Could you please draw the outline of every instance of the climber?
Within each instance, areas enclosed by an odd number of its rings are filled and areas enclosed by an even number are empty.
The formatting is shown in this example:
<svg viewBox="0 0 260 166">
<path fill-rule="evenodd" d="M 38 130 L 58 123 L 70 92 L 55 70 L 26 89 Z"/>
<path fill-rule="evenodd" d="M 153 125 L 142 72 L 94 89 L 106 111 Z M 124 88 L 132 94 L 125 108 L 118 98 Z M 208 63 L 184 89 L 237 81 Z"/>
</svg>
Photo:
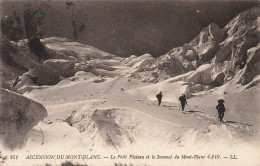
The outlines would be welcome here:
<svg viewBox="0 0 260 166">
<path fill-rule="evenodd" d="M 183 95 L 179 97 L 179 101 L 181 102 L 182 111 L 184 111 L 185 105 L 186 104 L 187 106 L 187 100 L 185 94 L 181 94 Z"/>
<path fill-rule="evenodd" d="M 159 107 L 160 106 L 162 98 L 162 92 L 160 92 L 160 93 L 156 95 L 158 102 Z"/>
<path fill-rule="evenodd" d="M 226 102 L 222 99 L 219 99 L 218 102 L 218 106 L 217 104 L 216 108 L 218 111 L 219 119 L 221 123 L 224 116 L 225 109 L 224 102 Z"/>
</svg>

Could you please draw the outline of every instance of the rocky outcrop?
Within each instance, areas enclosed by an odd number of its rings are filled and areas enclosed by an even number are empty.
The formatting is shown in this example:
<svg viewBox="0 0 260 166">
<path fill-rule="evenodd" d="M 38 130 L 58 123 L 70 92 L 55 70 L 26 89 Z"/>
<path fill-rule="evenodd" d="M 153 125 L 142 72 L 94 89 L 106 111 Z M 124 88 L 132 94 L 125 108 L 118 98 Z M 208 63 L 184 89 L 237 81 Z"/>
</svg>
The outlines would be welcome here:
<svg viewBox="0 0 260 166">
<path fill-rule="evenodd" d="M 163 79 L 176 76 L 177 75 L 179 75 L 195 69 L 191 63 L 184 58 L 180 56 L 172 54 L 173 55 L 168 55 L 160 57 L 157 59 L 155 64 L 157 65 L 159 71 L 161 76 L 160 78 Z"/>
<path fill-rule="evenodd" d="M 1 60 L 5 63 L 11 66 L 19 69 L 25 71 L 27 71 L 33 68 L 34 68 L 40 64 L 44 61 L 48 59 L 68 59 L 68 57 L 60 52 L 54 51 L 48 48 L 43 44 L 41 42 L 39 39 L 33 39 L 29 41 L 25 40 L 15 41 L 17 42 L 11 42 L 5 39 L 6 38 L 1 38 L 0 46 L 1 48 L 1 56 L 2 54 Z"/>
<path fill-rule="evenodd" d="M 20 93 L 24 93 L 26 88 L 28 91 L 28 86 L 35 85 L 54 85 L 58 83 L 61 79 L 65 77 L 66 78 L 71 76 L 75 74 L 77 70 L 74 70 L 74 66 L 75 66 L 73 61 L 58 59 L 51 59 L 44 62 L 43 65 L 39 65 L 33 69 L 25 73 L 21 76 L 19 77 L 17 82 L 12 86 L 13 90 L 17 90 Z"/>
<path fill-rule="evenodd" d="M 165 55 L 163 55 L 156 60 L 158 68 L 161 72 L 164 77 L 160 77 L 163 79 L 186 73 L 187 72 L 194 70 L 202 64 L 211 60 L 212 59 L 219 48 L 219 43 L 220 43 L 222 39 L 222 35 L 221 30 L 216 24 L 210 24 L 210 25 L 202 30 L 198 36 L 189 43 L 184 45 L 180 47 L 175 48 L 170 51 Z"/>
<path fill-rule="evenodd" d="M 75 63 L 73 61 L 61 59 L 49 59 L 51 60 L 47 60 L 42 64 L 48 68 L 50 68 L 53 72 L 54 73 L 60 76 L 66 77 L 73 76 L 71 75 L 75 74 L 74 67 L 75 67 Z"/>
<path fill-rule="evenodd" d="M 198 67 L 206 62 L 209 62 L 215 55 L 215 54 L 219 49 L 219 45 L 222 40 L 223 36 L 220 28 L 215 24 L 210 24 L 208 27 L 204 28 L 198 36 L 193 40 L 191 42 L 180 47 L 174 48 L 167 53 L 153 60 L 146 64 L 139 64 L 138 69 L 134 75 L 135 77 L 138 73 L 142 77 L 144 81 L 148 80 L 150 82 L 158 82 L 159 80 L 163 80 L 172 77 L 194 70 Z M 130 57 L 125 60 L 126 62 L 131 61 L 136 57 Z M 151 73 L 155 73 L 156 71 L 156 75 Z"/>
<path fill-rule="evenodd" d="M 12 90 L 16 90 L 20 93 L 24 93 L 28 90 L 35 88 L 31 85 L 36 85 L 40 86 L 45 85 L 54 85 L 66 78 L 73 76 L 76 72 L 81 71 L 90 72 L 97 75 L 113 76 L 115 68 L 113 67 L 115 63 L 119 63 L 123 60 L 121 58 L 102 51 L 90 46 L 71 41 L 67 39 L 61 38 L 53 37 L 40 40 L 34 39 L 29 41 L 30 48 L 29 48 L 26 40 L 22 40 L 17 42 L 13 42 L 12 45 L 16 45 L 20 54 L 21 49 L 30 50 L 24 54 L 26 55 L 30 54 L 34 55 L 37 64 L 29 66 L 23 73 L 23 75 L 18 77 L 12 77 L 13 83 Z M 17 55 L 13 58 L 17 59 Z M 31 60 L 29 56 L 27 59 Z M 34 51 L 30 51 L 31 48 Z M 48 60 L 45 60 L 47 56 Z M 112 59 L 115 61 L 110 61 Z M 40 56 L 40 60 L 38 59 Z"/>
<path fill-rule="evenodd" d="M 138 69 L 134 74 L 135 77 L 142 78 L 142 81 L 156 82 L 189 72 L 190 71 L 194 71 L 184 80 L 189 84 L 191 91 L 198 91 L 207 88 L 217 87 L 222 85 L 226 82 L 232 80 L 243 85 L 250 83 L 256 77 L 260 74 L 259 54 L 260 22 L 260 8 L 256 7 L 239 14 L 233 19 L 221 30 L 216 24 L 212 23 L 201 31 L 199 35 L 190 42 L 179 47 L 174 48 L 167 53 L 153 60 L 146 64 L 139 64 Z M 135 57 L 130 57 L 125 60 L 130 61 L 137 58 Z"/>
<path fill-rule="evenodd" d="M 3 77 L 3 81 L 1 81 L 6 88 L 10 88 L 13 80 L 14 80 L 19 76 L 28 71 L 35 68 L 39 65 L 43 65 L 41 64 L 47 59 L 70 59 L 69 57 L 61 52 L 57 51 L 55 51 L 46 47 L 39 39 L 33 39 L 28 42 L 27 40 L 13 41 L 9 41 L 3 37 L 0 42 L 1 58 L 0 56 L 1 65 L 2 69 L 4 72 L 1 71 L 1 76 Z"/>
<path fill-rule="evenodd" d="M 241 83 L 243 85 L 247 84 L 253 80 L 254 78 L 255 77 L 260 74 L 260 45 L 257 46 L 259 47 L 256 47 L 252 48 L 247 51 L 248 59 L 244 69 L 243 68 L 243 73 L 240 78 L 238 82 L 239 83 Z"/>
<path fill-rule="evenodd" d="M 209 61 L 215 56 L 215 54 L 219 49 L 219 45 L 222 40 L 223 36 L 221 30 L 216 24 L 212 23 L 207 27 L 203 29 L 202 30 L 199 35 L 194 38 L 191 42 L 183 45 L 183 46 L 175 48 L 168 52 L 167 54 L 170 55 L 178 56 L 183 57 L 194 65 L 194 67 L 199 67 L 196 65 L 199 65 Z"/>
<path fill-rule="evenodd" d="M 189 61 L 195 61 L 199 59 L 198 53 L 194 50 L 192 49 L 188 49 L 190 50 L 187 50 L 185 55 L 183 56 Z"/>
<path fill-rule="evenodd" d="M 24 74 L 23 76 L 27 76 L 32 80 L 35 85 L 53 85 L 59 82 L 60 79 L 58 75 L 50 68 L 44 65 L 40 65 L 35 68 Z"/>
<path fill-rule="evenodd" d="M 34 38 L 28 39 L 28 40 L 27 44 L 31 51 L 37 56 L 39 61 L 44 60 L 46 60 L 50 58 L 49 54 L 48 54 L 47 50 L 40 40 L 39 38 L 35 37 Z"/>
<path fill-rule="evenodd" d="M 176 76 L 195 69 L 194 65 L 183 57 L 178 55 L 178 52 L 184 51 L 177 48 L 172 51 L 170 55 L 168 54 L 162 56 L 157 58 L 157 59 L 144 55 L 140 57 L 136 58 L 134 58 L 127 63 L 134 67 L 135 69 L 133 73 L 131 75 L 132 78 L 142 78 L 143 83 L 144 82 L 151 82 L 155 83 L 159 81 L 159 80 L 163 80 L 172 77 Z"/>
<path fill-rule="evenodd" d="M 214 59 L 213 63 L 215 64 L 220 63 L 227 59 L 229 60 L 232 58 L 233 62 L 231 67 L 234 69 L 247 60 L 247 50 L 258 45 L 259 41 L 259 34 L 260 30 L 259 27 L 260 19 L 259 21 L 260 9 L 258 8 L 254 8 L 249 10 L 248 10 L 238 15 L 228 23 L 222 31 L 227 35 L 224 36 L 227 36 L 224 41 L 220 44 L 221 48 L 217 54 L 216 55 L 216 59 Z"/>
<path fill-rule="evenodd" d="M 1 48 L 1 61 L 6 64 L 8 65 L 16 68 L 23 71 L 27 71 L 31 68 L 35 67 L 36 66 L 41 62 L 38 61 L 38 57 L 35 54 L 31 52 L 29 47 L 27 46 L 26 41 L 12 42 L 11 42 L 4 38 L 1 38 L 0 46 Z"/>
<path fill-rule="evenodd" d="M 215 55 L 215 54 L 219 49 L 219 43 L 221 42 L 222 38 L 222 34 L 221 29 L 215 24 L 213 23 L 208 26 L 209 27 L 204 28 L 196 38 L 189 43 L 194 49 L 197 53 L 199 57 L 200 61 L 200 64 L 202 64 L 206 62 L 211 60 Z"/>
<path fill-rule="evenodd" d="M 251 82 L 254 78 L 260 74 L 260 65 L 259 60 L 260 54 L 259 47 L 260 21 L 259 17 L 260 13 L 260 8 L 254 8 L 241 13 L 233 19 L 220 31 L 215 26 L 215 33 L 210 33 L 210 25 L 207 31 L 203 30 L 199 36 L 192 41 L 193 45 L 201 45 L 198 43 L 203 43 L 203 41 L 208 41 L 208 39 L 213 39 L 214 42 L 219 43 L 219 48 L 211 62 L 213 66 L 211 73 L 211 86 L 216 87 L 224 84 L 224 83 L 233 79 L 238 83 L 245 85 Z M 193 46 L 194 49 L 198 52 L 198 56 L 202 59 L 200 52 Z M 207 80 L 203 80 L 201 84 L 205 85 L 205 83 L 208 83 Z M 208 38 L 205 37 L 204 33 L 210 34 Z M 221 42 L 222 38 L 219 37 L 222 32 L 223 41 Z"/>
<path fill-rule="evenodd" d="M 222 66 L 224 72 L 227 77 L 235 78 L 239 77 L 239 79 L 235 81 L 243 85 L 247 84 L 253 80 L 253 78 L 260 74 L 259 65 L 259 41 L 260 27 L 259 29 L 260 21 L 259 17 L 260 13 L 260 8 L 254 8 L 241 13 L 238 15 L 228 23 L 222 31 L 226 37 L 224 41 L 220 45 L 221 49 L 217 52 L 215 57 L 211 62 L 216 66 Z"/>
<path fill-rule="evenodd" d="M 212 76 L 212 80 L 213 82 L 212 83 L 213 87 L 217 87 L 223 84 L 224 83 L 225 75 L 223 72 L 219 72 L 221 73 L 217 73 Z"/>
<path fill-rule="evenodd" d="M 137 79 L 142 81 L 145 82 L 157 82 L 158 74 L 152 74 L 157 72 L 151 72 L 156 70 L 155 58 L 154 58 L 149 54 L 144 54 L 143 56 L 137 57 L 133 55 L 123 61 L 127 66 L 131 67 L 131 69 L 129 70 L 131 73 L 129 76 L 133 79 Z"/>
<path fill-rule="evenodd" d="M 20 147 L 26 143 L 28 134 L 30 130 L 42 120 L 47 117 L 47 112 L 45 108 L 39 103 L 23 96 L 13 92 L 5 89 L 1 89 L 1 103 L 0 108 L 1 106 L 0 115 L 0 137 L 2 142 L 8 147 L 13 149 L 14 148 Z"/>
<path fill-rule="evenodd" d="M 11 85 L 13 81 L 14 80 L 25 72 L 29 70 L 30 67 L 34 67 L 38 65 L 39 63 L 37 59 L 37 56 L 29 54 L 24 54 L 18 46 L 12 42 L 9 41 L 3 37 L 1 37 L 0 46 L 1 55 L 0 58 L 0 64 L 1 66 L 0 75 L 2 87 L 6 88 L 10 88 Z"/>
</svg>

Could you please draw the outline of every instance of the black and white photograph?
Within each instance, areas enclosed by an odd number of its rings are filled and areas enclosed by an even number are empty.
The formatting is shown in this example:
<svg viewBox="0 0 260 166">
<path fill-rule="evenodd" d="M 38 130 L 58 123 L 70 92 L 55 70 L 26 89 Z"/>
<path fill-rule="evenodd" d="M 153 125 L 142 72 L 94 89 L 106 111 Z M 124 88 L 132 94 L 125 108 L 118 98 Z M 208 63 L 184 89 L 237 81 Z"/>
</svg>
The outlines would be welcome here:
<svg viewBox="0 0 260 166">
<path fill-rule="evenodd" d="M 0 166 L 260 166 L 260 6 L 260 0 L 0 0 L 1 31 L 0 58 Z"/>
</svg>

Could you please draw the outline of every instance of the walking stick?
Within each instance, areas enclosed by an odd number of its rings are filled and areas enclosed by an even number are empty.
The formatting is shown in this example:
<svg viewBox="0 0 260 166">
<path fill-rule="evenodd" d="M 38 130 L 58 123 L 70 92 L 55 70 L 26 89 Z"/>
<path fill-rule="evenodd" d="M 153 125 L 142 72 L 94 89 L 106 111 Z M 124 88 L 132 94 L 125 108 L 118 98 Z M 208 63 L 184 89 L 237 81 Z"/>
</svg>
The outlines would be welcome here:
<svg viewBox="0 0 260 166">
<path fill-rule="evenodd" d="M 213 120 L 216 116 L 217 114 L 217 112 L 213 118 Z"/>
<path fill-rule="evenodd" d="M 192 110 L 187 103 L 186 105 Z"/>
</svg>

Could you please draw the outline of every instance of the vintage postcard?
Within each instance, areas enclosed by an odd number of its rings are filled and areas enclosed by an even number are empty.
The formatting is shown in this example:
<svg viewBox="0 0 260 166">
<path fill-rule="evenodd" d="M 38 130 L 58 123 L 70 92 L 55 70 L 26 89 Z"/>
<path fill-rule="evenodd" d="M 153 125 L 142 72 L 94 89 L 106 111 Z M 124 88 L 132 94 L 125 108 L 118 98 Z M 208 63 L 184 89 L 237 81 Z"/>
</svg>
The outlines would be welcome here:
<svg viewBox="0 0 260 166">
<path fill-rule="evenodd" d="M 260 166 L 260 124 L 260 94 L 260 46 L 259 42 L 260 26 L 260 9 L 258 0 L 88 0 L 0 0 L 1 24 L 1 61 L 0 124 L 0 166 L 228 166 Z"/>
</svg>

